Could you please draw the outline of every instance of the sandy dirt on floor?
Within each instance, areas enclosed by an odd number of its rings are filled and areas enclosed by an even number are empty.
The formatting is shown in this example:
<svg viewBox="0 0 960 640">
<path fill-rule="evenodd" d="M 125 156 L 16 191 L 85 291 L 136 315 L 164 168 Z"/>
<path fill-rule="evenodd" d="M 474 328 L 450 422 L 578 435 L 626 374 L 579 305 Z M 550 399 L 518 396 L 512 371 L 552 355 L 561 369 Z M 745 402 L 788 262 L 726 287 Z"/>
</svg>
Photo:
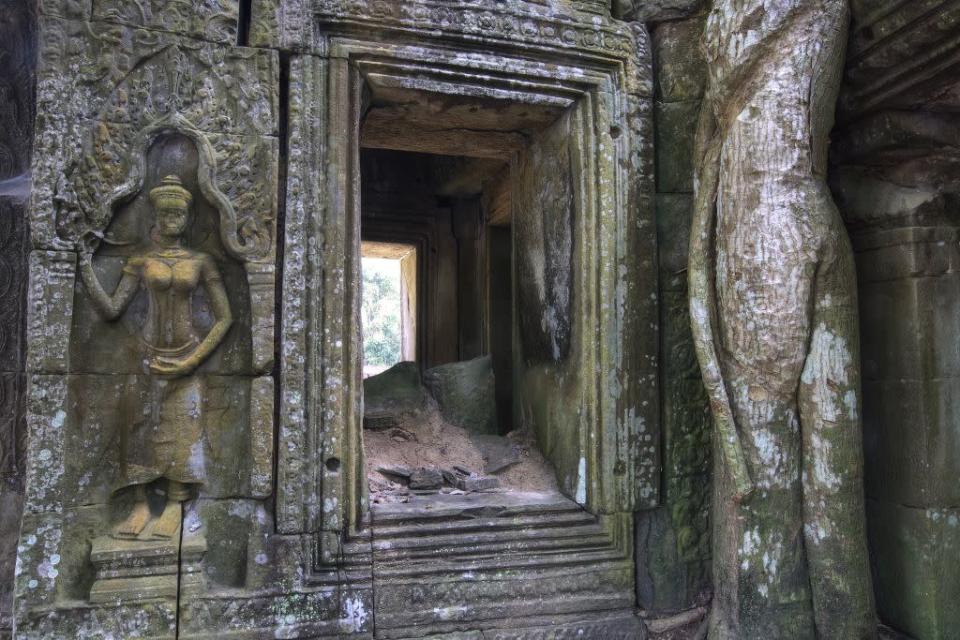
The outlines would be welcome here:
<svg viewBox="0 0 960 640">
<path fill-rule="evenodd" d="M 365 430 L 363 434 L 370 494 L 373 502 L 391 501 L 410 493 L 405 484 L 378 471 L 379 468 L 405 467 L 411 471 L 420 468 L 450 470 L 457 466 L 479 475 L 484 475 L 485 459 L 480 447 L 473 441 L 466 430 L 445 422 L 433 403 L 418 418 L 408 420 L 399 426 L 383 430 Z M 531 437 L 519 432 L 513 432 L 504 437 L 519 455 L 520 461 L 495 474 L 488 474 L 499 479 L 500 487 L 491 491 L 513 491 L 554 492 L 558 490 L 554 470 L 540 453 Z"/>
</svg>

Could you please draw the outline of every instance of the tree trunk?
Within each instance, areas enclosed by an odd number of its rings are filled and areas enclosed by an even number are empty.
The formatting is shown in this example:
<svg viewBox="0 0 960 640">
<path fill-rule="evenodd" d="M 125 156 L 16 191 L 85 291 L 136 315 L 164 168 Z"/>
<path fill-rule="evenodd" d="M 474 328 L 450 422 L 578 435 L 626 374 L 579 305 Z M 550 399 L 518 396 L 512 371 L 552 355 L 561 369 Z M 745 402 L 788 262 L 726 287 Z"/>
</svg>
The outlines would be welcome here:
<svg viewBox="0 0 960 640">
<path fill-rule="evenodd" d="M 860 412 L 859 346 L 855 271 L 849 241 L 825 182 L 827 145 L 841 73 L 848 17 L 846 0 L 716 0 L 705 29 L 704 44 L 710 81 L 698 133 L 697 207 L 690 247 L 691 318 L 700 362 L 715 416 L 714 572 L 715 596 L 709 638 L 727 640 L 833 638 L 848 640 L 876 637 L 876 630 L 865 535 Z"/>
</svg>

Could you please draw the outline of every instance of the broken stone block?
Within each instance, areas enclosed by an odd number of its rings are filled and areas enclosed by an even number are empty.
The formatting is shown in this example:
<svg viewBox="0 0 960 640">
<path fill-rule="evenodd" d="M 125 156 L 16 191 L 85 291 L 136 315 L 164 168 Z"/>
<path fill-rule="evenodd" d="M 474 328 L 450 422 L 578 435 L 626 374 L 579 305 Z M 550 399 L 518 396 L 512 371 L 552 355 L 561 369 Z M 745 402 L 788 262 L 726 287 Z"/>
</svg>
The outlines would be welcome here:
<svg viewBox="0 0 960 640">
<path fill-rule="evenodd" d="M 489 476 L 469 476 L 458 478 L 456 486 L 458 489 L 469 492 L 483 491 L 498 488 L 499 486 L 499 479 Z"/>
<path fill-rule="evenodd" d="M 364 403 L 364 414 L 363 425 L 365 429 L 379 430 L 398 427 L 410 420 L 415 420 L 426 407 L 428 397 L 421 383 L 419 369 L 415 362 L 401 362 L 380 374 L 367 378 L 363 381 Z"/>
<path fill-rule="evenodd" d="M 392 479 L 395 478 L 401 478 L 405 480 L 409 480 L 413 472 L 413 471 L 406 467 L 398 465 L 399 466 L 381 466 L 377 468 L 378 472 Z"/>
<path fill-rule="evenodd" d="M 473 492 L 499 488 L 499 479 L 494 477 L 486 476 L 480 476 L 463 470 L 462 467 L 454 467 L 454 470 L 443 470 L 443 477 L 447 484 L 463 492 Z"/>
<path fill-rule="evenodd" d="M 476 435 L 471 438 L 484 458 L 484 473 L 489 474 L 498 473 L 522 461 L 521 451 L 519 447 L 508 438 L 496 435 Z"/>
<path fill-rule="evenodd" d="M 497 434 L 498 430 L 496 415 L 495 394 L 495 380 L 490 356 L 483 356 L 472 360 L 441 365 L 428 370 L 424 375 L 424 383 L 437 402 L 443 418 L 449 423 L 475 433 Z"/>
<path fill-rule="evenodd" d="M 409 479 L 409 488 L 416 490 L 439 490 L 443 485 L 444 480 L 441 472 L 437 469 L 420 468 L 412 472 Z"/>
<path fill-rule="evenodd" d="M 117 540 L 109 536 L 101 536 L 92 542 L 90 560 L 97 574 L 89 595 L 91 603 L 97 604 L 117 602 L 138 602 L 155 598 L 176 597 L 178 592 L 178 580 L 188 576 L 192 591 L 204 591 L 202 564 L 207 548 L 206 538 L 202 535 L 185 536 L 183 542 L 167 540 L 159 541 Z M 185 577 L 178 573 L 186 569 Z"/>
</svg>

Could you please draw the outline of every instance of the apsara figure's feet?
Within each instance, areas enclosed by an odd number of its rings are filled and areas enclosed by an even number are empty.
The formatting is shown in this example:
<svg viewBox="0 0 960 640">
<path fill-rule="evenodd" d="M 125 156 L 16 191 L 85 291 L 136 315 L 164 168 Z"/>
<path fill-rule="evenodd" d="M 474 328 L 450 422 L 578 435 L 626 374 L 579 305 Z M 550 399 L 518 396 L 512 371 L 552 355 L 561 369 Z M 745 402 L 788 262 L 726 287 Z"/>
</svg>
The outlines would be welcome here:
<svg viewBox="0 0 960 640">
<path fill-rule="evenodd" d="M 150 534 L 153 539 L 167 540 L 173 538 L 178 534 L 182 520 L 182 503 L 169 498 L 163 511 L 154 523 Z"/>
<path fill-rule="evenodd" d="M 144 529 L 150 518 L 150 509 L 145 497 L 135 502 L 128 517 L 114 528 L 113 537 L 120 539 L 129 539 L 136 538 Z"/>
</svg>

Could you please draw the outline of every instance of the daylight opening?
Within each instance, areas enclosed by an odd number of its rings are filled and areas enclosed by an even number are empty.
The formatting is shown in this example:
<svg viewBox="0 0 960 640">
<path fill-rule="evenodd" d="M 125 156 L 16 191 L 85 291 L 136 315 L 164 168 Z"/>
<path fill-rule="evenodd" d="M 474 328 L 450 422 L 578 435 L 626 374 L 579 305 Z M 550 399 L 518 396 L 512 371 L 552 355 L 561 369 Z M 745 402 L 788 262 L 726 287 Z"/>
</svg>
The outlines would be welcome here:
<svg viewBox="0 0 960 640">
<path fill-rule="evenodd" d="M 363 242 L 361 246 L 362 296 L 361 318 L 363 337 L 363 378 L 381 373 L 400 362 L 416 362 L 416 303 L 417 251 L 415 245 L 381 242 Z"/>
</svg>

